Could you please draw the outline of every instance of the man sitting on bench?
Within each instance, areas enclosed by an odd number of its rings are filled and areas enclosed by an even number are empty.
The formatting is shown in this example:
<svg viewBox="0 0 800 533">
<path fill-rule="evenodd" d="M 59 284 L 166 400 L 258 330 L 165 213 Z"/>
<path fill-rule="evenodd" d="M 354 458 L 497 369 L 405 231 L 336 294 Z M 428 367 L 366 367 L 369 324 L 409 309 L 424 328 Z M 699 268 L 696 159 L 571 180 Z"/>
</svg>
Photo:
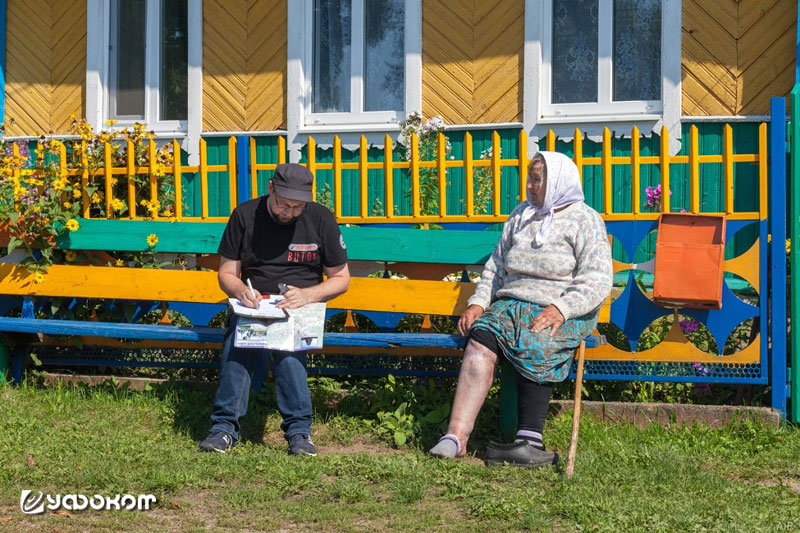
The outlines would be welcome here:
<svg viewBox="0 0 800 533">
<path fill-rule="evenodd" d="M 247 306 L 256 308 L 263 294 L 280 294 L 278 283 L 286 283 L 285 300 L 277 305 L 294 310 L 309 303 L 326 301 L 346 292 L 350 278 L 344 241 L 331 211 L 312 201 L 313 176 L 307 168 L 294 164 L 279 164 L 268 186 L 268 195 L 242 203 L 232 213 L 219 246 L 220 264 L 218 277 L 220 286 L 227 295 L 237 298 Z M 200 450 L 224 453 L 239 440 L 240 420 L 247 411 L 251 376 L 255 363 L 262 360 L 257 350 L 234 347 L 235 317 L 229 312 L 227 317 L 219 382 L 211 416 L 212 426 L 208 437 L 199 443 Z M 272 351 L 278 409 L 283 419 L 281 427 L 288 442 L 290 455 L 316 455 L 316 449 L 310 437 L 312 408 L 305 365 L 307 353 Z M 323 270 L 328 278 L 323 282 Z M 245 281 L 252 282 L 252 289 Z"/>
<path fill-rule="evenodd" d="M 597 324 L 599 310 L 609 295 L 613 278 L 611 255 L 604 223 L 599 214 L 585 203 L 577 167 L 568 157 L 554 152 L 538 152 L 528 167 L 527 200 L 515 208 L 504 225 L 502 235 L 478 282 L 476 290 L 458 324 L 460 333 L 469 337 L 459 375 L 448 431 L 429 452 L 433 456 L 451 458 L 463 456 L 478 413 L 491 386 L 499 354 L 505 355 L 517 371 L 519 429 L 514 444 L 490 443 L 485 463 L 490 466 L 506 464 L 528 467 L 555 463 L 559 456 L 544 449 L 542 431 L 554 382 L 563 381 L 568 376 L 574 351 L 582 339 L 592 334 Z"/>
</svg>

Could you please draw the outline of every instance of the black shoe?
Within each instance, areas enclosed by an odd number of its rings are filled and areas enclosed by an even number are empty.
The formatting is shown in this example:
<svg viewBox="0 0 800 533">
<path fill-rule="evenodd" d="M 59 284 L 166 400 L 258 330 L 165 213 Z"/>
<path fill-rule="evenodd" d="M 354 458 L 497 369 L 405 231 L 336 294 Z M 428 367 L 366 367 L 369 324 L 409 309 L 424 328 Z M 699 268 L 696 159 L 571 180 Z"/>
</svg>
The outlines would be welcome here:
<svg viewBox="0 0 800 533">
<path fill-rule="evenodd" d="M 300 434 L 296 434 L 289 438 L 289 446 L 288 455 L 296 455 L 315 456 L 318 454 L 315 446 L 311 440 L 310 436 Z"/>
<path fill-rule="evenodd" d="M 487 449 L 485 462 L 486 466 L 501 466 L 505 465 L 531 468 L 536 467 L 556 464 L 559 458 L 557 453 L 545 451 L 525 441 L 506 444 L 491 442 Z"/>
<path fill-rule="evenodd" d="M 198 446 L 201 451 L 211 451 L 225 454 L 224 453 L 237 444 L 229 434 L 222 431 L 212 431 L 206 439 L 200 442 Z"/>
</svg>

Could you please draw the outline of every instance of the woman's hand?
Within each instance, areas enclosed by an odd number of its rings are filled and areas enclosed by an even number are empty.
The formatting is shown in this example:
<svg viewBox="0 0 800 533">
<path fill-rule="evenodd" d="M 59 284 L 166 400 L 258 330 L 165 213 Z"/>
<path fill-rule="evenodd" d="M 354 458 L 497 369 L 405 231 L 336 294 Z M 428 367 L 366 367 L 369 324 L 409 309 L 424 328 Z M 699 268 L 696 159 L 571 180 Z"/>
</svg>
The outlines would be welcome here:
<svg viewBox="0 0 800 533">
<path fill-rule="evenodd" d="M 535 317 L 531 323 L 531 333 L 538 333 L 549 327 L 551 327 L 550 337 L 554 337 L 558 328 L 565 322 L 565 318 L 555 305 L 550 305 Z"/>
<path fill-rule="evenodd" d="M 483 314 L 484 310 L 480 305 L 472 304 L 461 316 L 457 325 L 459 333 L 463 336 L 467 336 L 472 323 Z"/>
</svg>

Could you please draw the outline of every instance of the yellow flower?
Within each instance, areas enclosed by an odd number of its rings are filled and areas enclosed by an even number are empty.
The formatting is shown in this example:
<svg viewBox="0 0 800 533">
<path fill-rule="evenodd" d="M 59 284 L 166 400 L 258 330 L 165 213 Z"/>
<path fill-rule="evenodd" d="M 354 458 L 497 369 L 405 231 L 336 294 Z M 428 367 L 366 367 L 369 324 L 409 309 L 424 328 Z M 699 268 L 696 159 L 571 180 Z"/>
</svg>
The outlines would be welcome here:
<svg viewBox="0 0 800 533">
<path fill-rule="evenodd" d="M 791 240 L 787 238 L 785 242 L 785 248 L 787 256 L 790 253 L 791 249 Z"/>
<path fill-rule="evenodd" d="M 71 250 L 67 250 L 65 253 L 65 257 L 66 261 L 71 262 L 75 261 L 75 260 L 77 256 L 76 252 L 75 252 Z"/>
<path fill-rule="evenodd" d="M 163 177 L 165 174 L 165 167 L 157 163 L 154 167 L 153 171 L 153 175 L 157 177 Z"/>
<path fill-rule="evenodd" d="M 124 266 L 124 261 L 121 259 L 117 259 L 115 263 L 115 264 L 117 267 L 121 267 Z"/>
<path fill-rule="evenodd" d="M 81 196 L 81 192 L 79 188 L 74 188 L 73 191 L 73 198 L 75 199 L 79 199 Z"/>
<path fill-rule="evenodd" d="M 117 120 L 107 120 L 104 122 L 108 125 L 112 126 L 118 122 Z"/>
<path fill-rule="evenodd" d="M 149 205 L 149 201 L 145 200 L 147 199 L 143 199 L 140 201 L 140 205 L 145 206 Z"/>
<path fill-rule="evenodd" d="M 125 205 L 123 201 L 117 198 L 116 198 L 111 201 L 111 206 L 114 211 L 119 212 L 125 207 Z"/>
<path fill-rule="evenodd" d="M 158 238 L 156 234 L 149 234 L 147 238 L 147 242 L 148 244 L 151 248 L 155 246 L 158 242 Z"/>
<path fill-rule="evenodd" d="M 65 188 L 67 184 L 68 184 L 66 180 L 62 179 L 60 179 L 53 182 L 53 189 L 55 192 L 59 192 Z"/>
<path fill-rule="evenodd" d="M 44 274 L 40 272 L 35 272 L 33 276 L 33 280 L 35 284 L 40 284 L 44 282 L 44 278 L 45 278 Z"/>
<path fill-rule="evenodd" d="M 70 202 L 64 202 L 63 207 L 66 209 L 68 209 L 72 208 L 72 203 Z"/>
<path fill-rule="evenodd" d="M 73 232 L 78 230 L 80 226 L 79 225 L 78 221 L 75 219 L 71 219 L 67 221 L 66 226 L 68 230 L 68 231 Z"/>
<path fill-rule="evenodd" d="M 95 204 L 99 204 L 101 201 L 102 200 L 100 195 L 98 195 L 100 194 L 96 192 L 92 194 L 91 199 L 91 203 Z"/>
</svg>

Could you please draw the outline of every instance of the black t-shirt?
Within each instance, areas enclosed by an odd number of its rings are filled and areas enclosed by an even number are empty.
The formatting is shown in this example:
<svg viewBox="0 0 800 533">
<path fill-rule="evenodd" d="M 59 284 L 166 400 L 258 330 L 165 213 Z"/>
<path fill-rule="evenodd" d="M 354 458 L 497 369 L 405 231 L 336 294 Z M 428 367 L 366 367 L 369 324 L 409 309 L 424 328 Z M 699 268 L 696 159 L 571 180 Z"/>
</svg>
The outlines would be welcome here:
<svg viewBox="0 0 800 533">
<path fill-rule="evenodd" d="M 241 280 L 249 278 L 254 288 L 263 294 L 278 294 L 277 284 L 281 282 L 302 288 L 318 284 L 322 281 L 323 267 L 336 267 L 348 262 L 344 242 L 333 214 L 326 207 L 309 201 L 300 216 L 291 224 L 283 225 L 274 221 L 267 209 L 267 195 L 246 202 L 235 208 L 224 231 L 218 250 L 219 254 L 229 259 L 242 261 Z"/>
</svg>

